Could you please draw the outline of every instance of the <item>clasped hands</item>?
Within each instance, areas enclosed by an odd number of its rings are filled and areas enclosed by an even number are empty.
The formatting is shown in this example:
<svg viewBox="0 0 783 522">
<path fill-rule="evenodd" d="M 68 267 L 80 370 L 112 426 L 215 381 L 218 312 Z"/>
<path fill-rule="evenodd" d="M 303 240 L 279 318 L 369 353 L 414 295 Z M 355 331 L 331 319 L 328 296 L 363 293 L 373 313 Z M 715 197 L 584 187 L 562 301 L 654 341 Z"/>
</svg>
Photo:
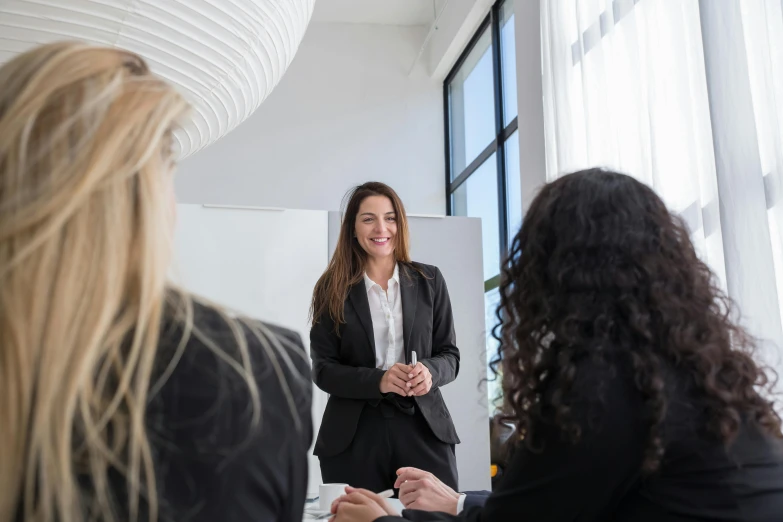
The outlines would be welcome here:
<svg viewBox="0 0 783 522">
<path fill-rule="evenodd" d="M 394 393 L 404 397 L 421 396 L 426 394 L 431 390 L 432 384 L 432 376 L 428 367 L 419 362 L 415 366 L 399 363 L 397 363 L 385 372 L 380 384 L 380 389 L 381 393 Z"/>
</svg>

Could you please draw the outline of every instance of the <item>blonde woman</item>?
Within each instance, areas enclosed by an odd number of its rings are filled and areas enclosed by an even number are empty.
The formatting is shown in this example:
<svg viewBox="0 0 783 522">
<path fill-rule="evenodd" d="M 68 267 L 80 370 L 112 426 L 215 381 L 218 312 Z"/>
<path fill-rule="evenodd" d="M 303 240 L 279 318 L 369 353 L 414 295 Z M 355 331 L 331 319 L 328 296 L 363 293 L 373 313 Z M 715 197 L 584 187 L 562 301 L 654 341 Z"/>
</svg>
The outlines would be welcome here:
<svg viewBox="0 0 783 522">
<path fill-rule="evenodd" d="M 0 521 L 60 522 L 145 520 L 200 521 L 300 521 L 307 483 L 306 453 L 311 440 L 309 367 L 297 335 L 260 323 L 232 319 L 215 307 L 194 303 L 187 295 L 166 288 L 174 215 L 172 129 L 188 107 L 175 90 L 154 76 L 141 58 L 129 52 L 74 43 L 46 45 L 20 55 L 0 69 Z"/>
</svg>

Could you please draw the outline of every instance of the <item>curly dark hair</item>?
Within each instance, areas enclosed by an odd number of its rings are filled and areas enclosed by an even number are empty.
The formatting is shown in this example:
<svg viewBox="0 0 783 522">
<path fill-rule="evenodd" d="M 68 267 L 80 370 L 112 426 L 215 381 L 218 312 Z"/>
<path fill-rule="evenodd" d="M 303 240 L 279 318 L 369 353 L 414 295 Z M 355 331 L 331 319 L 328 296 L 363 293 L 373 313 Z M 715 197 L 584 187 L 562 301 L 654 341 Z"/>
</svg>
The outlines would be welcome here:
<svg viewBox="0 0 783 522">
<path fill-rule="evenodd" d="M 593 168 L 567 175 L 545 186 L 532 203 L 502 270 L 497 326 L 493 332 L 500 345 L 491 367 L 502 374 L 506 419 L 516 423 L 518 435 L 531 447 L 538 423 L 554 423 L 566 437 L 577 443 L 583 430 L 572 414 L 569 393 L 584 357 L 600 357 L 608 348 L 619 348 L 635 373 L 633 381 L 644 399 L 650 426 L 642 467 L 645 474 L 658 470 L 664 453 L 663 424 L 667 414 L 667 384 L 664 367 L 686 372 L 705 408 L 709 434 L 730 445 L 744 421 L 753 419 L 766 433 L 781 437 L 781 420 L 762 392 L 773 390 L 775 374 L 754 362 L 755 340 L 732 319 L 732 303 L 719 288 L 708 266 L 698 258 L 683 220 L 669 212 L 660 198 L 647 186 L 626 175 Z"/>
</svg>

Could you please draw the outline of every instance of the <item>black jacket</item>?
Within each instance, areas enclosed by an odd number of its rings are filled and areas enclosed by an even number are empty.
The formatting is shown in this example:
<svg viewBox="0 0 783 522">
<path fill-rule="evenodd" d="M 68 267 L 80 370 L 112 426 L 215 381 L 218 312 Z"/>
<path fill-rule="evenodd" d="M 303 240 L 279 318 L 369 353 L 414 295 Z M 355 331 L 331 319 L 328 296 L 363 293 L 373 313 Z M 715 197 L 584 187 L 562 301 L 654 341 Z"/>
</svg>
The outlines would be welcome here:
<svg viewBox="0 0 783 522">
<path fill-rule="evenodd" d="M 598 362 L 582 361 L 572 388 L 570 402 L 574 417 L 583 427 L 583 436 L 577 445 L 564 439 L 559 428 L 545 423 L 540 426 L 534 452 L 519 443 L 499 485 L 482 506 L 478 501 L 457 516 L 412 510 L 403 513 L 406 519 L 421 522 L 451 521 L 540 522 L 783 522 L 783 440 L 765 435 L 750 421 L 742 427 L 736 440 L 728 449 L 705 431 L 707 420 L 703 402 L 695 393 L 687 371 L 673 372 L 667 387 L 669 398 L 664 430 L 666 452 L 660 470 L 647 478 L 640 471 L 649 431 L 644 398 L 633 382 L 634 371 L 629 362 L 616 362 L 619 370 Z M 376 522 L 400 521 L 399 517 L 381 517 Z"/>
<path fill-rule="evenodd" d="M 483 507 L 491 493 L 490 491 L 467 491 L 469 492 L 464 492 L 466 496 L 463 505 L 463 510 L 468 510 L 475 507 Z"/>
<path fill-rule="evenodd" d="M 382 399 L 380 384 L 384 371 L 375 367 L 375 344 L 366 286 L 361 282 L 352 287 L 344 307 L 345 324 L 340 325 L 338 336 L 334 330 L 334 324 L 327 314 L 319 317 L 310 332 L 310 351 L 313 380 L 318 387 L 330 395 L 314 450 L 315 455 L 327 457 L 336 455 L 347 448 L 353 438 L 362 409 L 369 402 L 376 403 Z M 452 445 L 460 442 L 448 410 L 439 389 L 456 378 L 459 368 L 459 351 L 456 344 L 451 305 L 445 281 L 439 269 L 433 266 L 415 263 L 408 266 L 400 263 L 400 285 L 402 301 L 404 346 L 408 363 L 412 349 L 416 349 L 418 360 L 428 367 L 433 377 L 433 386 L 428 394 L 414 399 L 433 432 L 442 441 Z"/>
<path fill-rule="evenodd" d="M 259 428 L 251 428 L 250 392 L 244 381 L 223 357 L 217 355 L 202 341 L 205 337 L 222 350 L 225 358 L 235 361 L 240 360 L 232 334 L 224 320 L 213 309 L 195 304 L 194 325 L 198 330 L 191 335 L 179 361 L 158 394 L 151 398 L 147 416 L 148 431 L 154 455 L 162 522 L 288 522 L 301 520 L 306 497 L 308 471 L 307 452 L 312 440 L 311 387 L 307 357 L 298 335 L 282 328 L 258 323 L 266 334 L 282 375 L 279 379 L 269 354 L 247 327 L 244 331 L 252 367 L 260 392 L 261 416 Z M 165 324 L 159 346 L 157 375 L 161 374 L 175 356 L 177 346 L 182 337 L 181 327 L 175 323 Z M 125 483 L 118 480 L 113 489 L 122 492 Z"/>
</svg>

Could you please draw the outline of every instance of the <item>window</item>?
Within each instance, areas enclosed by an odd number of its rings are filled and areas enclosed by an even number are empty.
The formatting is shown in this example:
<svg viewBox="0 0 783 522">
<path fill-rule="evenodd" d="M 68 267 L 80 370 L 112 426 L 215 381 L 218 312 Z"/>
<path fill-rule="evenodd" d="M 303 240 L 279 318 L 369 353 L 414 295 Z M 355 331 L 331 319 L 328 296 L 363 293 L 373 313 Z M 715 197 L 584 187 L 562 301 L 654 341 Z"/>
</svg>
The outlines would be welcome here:
<svg viewBox="0 0 783 522">
<path fill-rule="evenodd" d="M 444 107 L 446 135 L 446 170 L 447 209 L 449 215 L 477 217 L 482 219 L 483 253 L 487 347 L 488 363 L 497 350 L 497 344 L 491 335 L 499 296 L 498 288 L 501 263 L 522 220 L 517 120 L 516 63 L 514 26 L 514 0 L 499 0 L 494 5 L 446 79 L 444 86 Z M 494 411 L 493 402 L 499 392 L 498 383 L 489 380 L 490 411 Z"/>
</svg>

